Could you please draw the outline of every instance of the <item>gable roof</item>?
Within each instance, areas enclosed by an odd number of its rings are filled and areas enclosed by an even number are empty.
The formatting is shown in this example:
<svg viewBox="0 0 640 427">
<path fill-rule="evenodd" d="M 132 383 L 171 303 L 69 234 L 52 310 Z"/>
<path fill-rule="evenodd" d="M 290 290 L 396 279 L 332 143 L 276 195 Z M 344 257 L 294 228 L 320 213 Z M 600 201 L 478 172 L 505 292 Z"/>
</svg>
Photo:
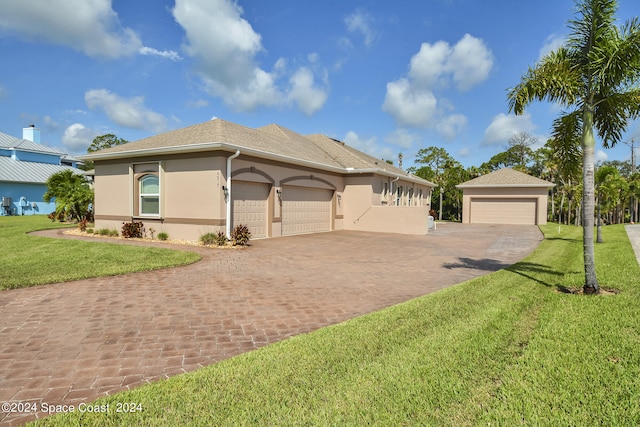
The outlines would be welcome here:
<svg viewBox="0 0 640 427">
<path fill-rule="evenodd" d="M 71 170 L 75 173 L 82 173 L 82 170 L 68 166 L 43 163 L 26 161 L 18 161 L 8 157 L 0 156 L 0 182 L 14 182 L 23 183 L 44 184 L 52 174 L 67 170 Z"/>
<path fill-rule="evenodd" d="M 153 155 L 220 150 L 232 152 L 239 150 L 243 154 L 344 174 L 355 173 L 376 173 L 395 177 L 399 176 L 410 181 L 434 187 L 436 185 L 359 151 L 347 146 L 343 143 L 321 135 L 304 136 L 281 126 L 273 124 L 254 129 L 219 119 L 216 119 L 106 149 L 79 157 L 83 160 L 117 159 Z"/>
<path fill-rule="evenodd" d="M 550 188 L 555 186 L 555 184 L 509 168 L 504 168 L 462 183 L 455 186 L 458 188 L 484 188 L 507 187 L 533 187 Z"/>
<path fill-rule="evenodd" d="M 0 132 L 0 149 L 4 149 L 24 151 L 40 153 L 59 155 L 63 155 L 64 153 L 50 147 L 30 141 L 25 139 L 17 138 L 7 134 Z"/>
</svg>

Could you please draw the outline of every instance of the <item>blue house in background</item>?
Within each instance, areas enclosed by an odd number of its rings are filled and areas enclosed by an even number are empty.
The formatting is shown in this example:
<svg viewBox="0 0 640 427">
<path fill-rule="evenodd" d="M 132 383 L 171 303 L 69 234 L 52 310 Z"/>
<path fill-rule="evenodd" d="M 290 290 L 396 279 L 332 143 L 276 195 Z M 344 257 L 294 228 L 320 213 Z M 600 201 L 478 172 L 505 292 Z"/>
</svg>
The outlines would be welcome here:
<svg viewBox="0 0 640 427">
<path fill-rule="evenodd" d="M 69 169 L 82 175 L 83 171 L 77 168 L 77 160 L 65 154 L 47 146 L 40 144 L 40 130 L 32 125 L 23 129 L 23 139 L 17 138 L 0 132 L 0 215 L 48 214 L 55 211 L 55 202 L 45 203 L 42 198 L 47 189 L 46 182 L 52 174 Z"/>
</svg>

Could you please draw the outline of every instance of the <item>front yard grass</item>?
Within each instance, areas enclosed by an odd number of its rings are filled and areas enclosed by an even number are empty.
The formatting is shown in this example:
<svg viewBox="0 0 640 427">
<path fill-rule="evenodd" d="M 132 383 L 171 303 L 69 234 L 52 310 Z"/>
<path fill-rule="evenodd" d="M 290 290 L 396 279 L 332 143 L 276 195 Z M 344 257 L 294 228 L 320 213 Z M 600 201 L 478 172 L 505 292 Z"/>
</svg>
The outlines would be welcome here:
<svg viewBox="0 0 640 427">
<path fill-rule="evenodd" d="M 199 255 L 191 252 L 159 248 L 122 245 L 74 240 L 47 238 L 27 235 L 28 232 L 50 228 L 69 227 L 69 224 L 53 223 L 44 215 L 0 217 L 0 289 L 10 289 L 73 280 L 143 271 L 193 263 L 200 259 Z"/>
<path fill-rule="evenodd" d="M 259 349 L 205 368 L 101 399 L 96 404 L 139 403 L 142 410 L 133 413 L 63 414 L 41 420 L 38 425 L 64 426 L 181 425 L 187 426 L 232 425 L 432 425 L 443 426 L 494 425 L 592 425 L 625 426 L 640 425 L 640 350 L 639 269 L 623 226 L 607 226 L 604 230 L 605 243 L 596 246 L 599 279 L 604 288 L 617 288 L 621 293 L 597 296 L 574 295 L 561 290 L 582 286 L 581 228 L 552 225 L 542 227 L 546 238 L 532 255 L 507 269 L 380 311 Z"/>
</svg>

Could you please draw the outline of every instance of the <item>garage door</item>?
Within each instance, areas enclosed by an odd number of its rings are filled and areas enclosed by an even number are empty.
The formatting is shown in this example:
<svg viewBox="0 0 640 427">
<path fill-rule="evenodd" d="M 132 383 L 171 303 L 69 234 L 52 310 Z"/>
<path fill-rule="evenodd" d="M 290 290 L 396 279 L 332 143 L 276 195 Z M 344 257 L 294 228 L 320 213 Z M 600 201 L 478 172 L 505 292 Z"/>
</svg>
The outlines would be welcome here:
<svg viewBox="0 0 640 427">
<path fill-rule="evenodd" d="M 537 223 L 536 218 L 537 207 L 536 203 L 536 199 L 523 199 L 517 198 L 511 199 L 489 198 L 479 198 L 470 200 L 470 223 L 500 224 L 529 224 L 533 225 Z"/>
<path fill-rule="evenodd" d="M 268 184 L 234 181 L 232 185 L 232 196 L 233 200 L 232 209 L 233 226 L 240 224 L 248 225 L 250 231 L 253 237 L 267 237 L 267 212 L 269 188 Z"/>
<path fill-rule="evenodd" d="M 331 190 L 316 189 L 290 186 L 284 186 L 282 190 L 282 235 L 289 235 L 327 231 L 331 230 L 331 202 L 333 194 Z"/>
</svg>

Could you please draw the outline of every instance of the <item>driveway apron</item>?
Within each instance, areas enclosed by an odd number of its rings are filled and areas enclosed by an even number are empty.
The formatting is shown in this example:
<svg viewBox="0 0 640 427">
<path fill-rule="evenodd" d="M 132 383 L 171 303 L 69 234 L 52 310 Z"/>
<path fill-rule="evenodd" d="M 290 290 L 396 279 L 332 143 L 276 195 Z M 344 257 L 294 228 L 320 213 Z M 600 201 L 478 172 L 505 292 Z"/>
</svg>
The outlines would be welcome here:
<svg viewBox="0 0 640 427">
<path fill-rule="evenodd" d="M 530 253 L 543 238 L 536 226 L 470 225 L 439 223 L 438 229 L 422 236 L 343 231 L 251 241 L 251 246 L 243 249 L 224 249 L 170 246 L 200 252 L 202 260 L 192 265 L 156 271 L 76 281 L 0 292 L 0 402 L 42 405 L 78 405 L 103 396 L 206 366 L 256 348 L 390 306 L 511 265 Z M 0 413 L 0 425 L 16 425 L 47 415 L 38 410 L 31 413 Z M 43 233 L 48 236 L 74 238 L 53 230 Z"/>
</svg>

